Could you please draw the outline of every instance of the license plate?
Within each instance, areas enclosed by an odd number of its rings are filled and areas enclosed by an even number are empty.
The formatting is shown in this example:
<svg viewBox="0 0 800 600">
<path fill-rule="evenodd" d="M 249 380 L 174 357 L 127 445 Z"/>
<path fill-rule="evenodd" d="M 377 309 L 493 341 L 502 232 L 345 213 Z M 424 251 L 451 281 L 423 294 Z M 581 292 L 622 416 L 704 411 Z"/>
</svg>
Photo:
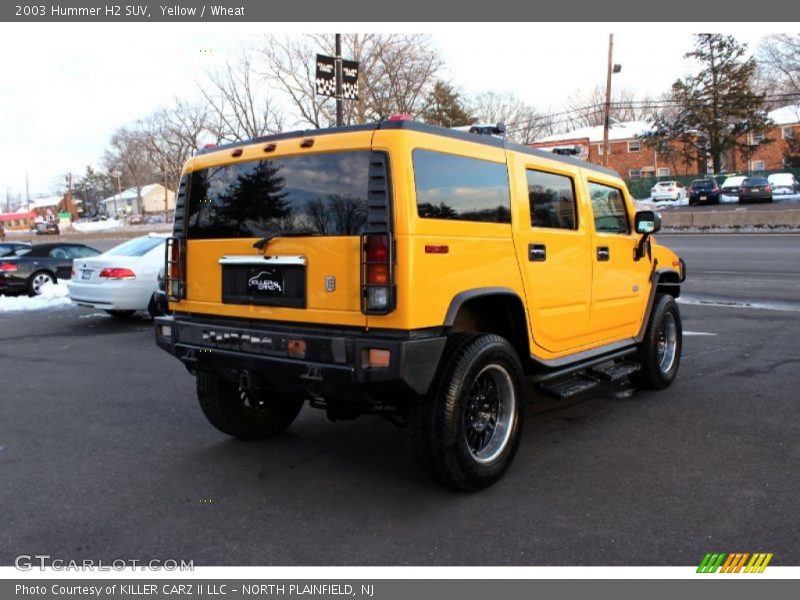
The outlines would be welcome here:
<svg viewBox="0 0 800 600">
<path fill-rule="evenodd" d="M 699 199 L 702 200 L 706 200 L 707 198 L 707 196 L 700 196 Z"/>
<path fill-rule="evenodd" d="M 756 192 L 760 191 L 760 188 L 756 187 L 755 187 L 751 189 L 751 191 Z"/>
<path fill-rule="evenodd" d="M 91 277 L 92 270 L 82 270 L 81 273 L 81 279 L 84 280 L 89 280 Z"/>
</svg>

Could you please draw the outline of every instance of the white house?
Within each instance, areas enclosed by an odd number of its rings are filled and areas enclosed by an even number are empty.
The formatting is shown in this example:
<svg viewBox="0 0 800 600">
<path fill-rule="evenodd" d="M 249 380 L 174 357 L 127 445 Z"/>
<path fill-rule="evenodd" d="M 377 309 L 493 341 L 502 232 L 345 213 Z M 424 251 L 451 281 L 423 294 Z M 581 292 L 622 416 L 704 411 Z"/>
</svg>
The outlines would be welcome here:
<svg viewBox="0 0 800 600">
<path fill-rule="evenodd" d="M 141 187 L 141 210 L 137 202 L 137 189 L 134 187 L 123 190 L 120 194 L 116 194 L 107 198 L 102 201 L 105 207 L 105 212 L 110 215 L 148 213 L 163 213 L 165 209 L 165 187 L 160 184 L 151 184 Z M 173 191 L 166 189 L 166 210 L 171 211 L 175 209 L 175 195 Z"/>
</svg>

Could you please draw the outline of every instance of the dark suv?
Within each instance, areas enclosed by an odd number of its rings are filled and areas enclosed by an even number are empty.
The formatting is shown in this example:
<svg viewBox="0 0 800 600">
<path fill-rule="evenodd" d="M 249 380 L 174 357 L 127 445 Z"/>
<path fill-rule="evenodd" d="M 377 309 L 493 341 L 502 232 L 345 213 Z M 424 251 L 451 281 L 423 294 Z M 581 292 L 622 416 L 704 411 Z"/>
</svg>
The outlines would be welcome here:
<svg viewBox="0 0 800 600">
<path fill-rule="evenodd" d="M 690 206 L 698 204 L 720 204 L 720 189 L 715 179 L 711 178 L 693 180 L 688 192 L 688 202 Z"/>
</svg>

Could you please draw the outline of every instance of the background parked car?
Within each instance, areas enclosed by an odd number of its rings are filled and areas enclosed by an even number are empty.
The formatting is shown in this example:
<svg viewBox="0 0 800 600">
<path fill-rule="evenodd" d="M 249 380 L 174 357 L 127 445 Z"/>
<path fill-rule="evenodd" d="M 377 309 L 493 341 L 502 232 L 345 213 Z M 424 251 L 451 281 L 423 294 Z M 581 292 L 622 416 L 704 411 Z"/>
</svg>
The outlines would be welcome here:
<svg viewBox="0 0 800 600">
<path fill-rule="evenodd" d="M 680 182 L 674 181 L 663 181 L 655 184 L 651 190 L 651 199 L 656 202 L 665 200 L 670 201 L 677 201 L 686 197 L 687 193 L 686 189 Z"/>
<path fill-rule="evenodd" d="M 22 242 L 0 242 L 0 257 L 15 256 L 31 249 L 31 244 Z"/>
<path fill-rule="evenodd" d="M 688 191 L 689 205 L 704 204 L 719 204 L 720 200 L 720 189 L 715 179 L 711 178 L 699 179 L 693 181 Z"/>
<path fill-rule="evenodd" d="M 72 280 L 69 283 L 69 298 L 76 305 L 102 309 L 117 318 L 128 318 L 138 310 L 147 310 L 154 293 L 158 288 L 158 274 L 165 261 L 165 246 L 167 234 L 151 234 L 126 241 L 99 256 L 74 261 Z"/>
<path fill-rule="evenodd" d="M 734 196 L 738 196 L 741 184 L 743 183 L 747 176 L 736 176 L 730 176 L 725 179 L 721 186 L 721 193 L 725 195 Z"/>
<path fill-rule="evenodd" d="M 767 179 L 772 188 L 772 194 L 777 195 L 796 194 L 800 193 L 800 183 L 792 173 L 779 173 L 770 175 Z"/>
<path fill-rule="evenodd" d="M 42 222 L 36 223 L 36 235 L 56 235 L 60 234 L 60 230 L 58 224 L 52 221 Z"/>
<path fill-rule="evenodd" d="M 42 286 L 47 282 L 55 282 L 59 279 L 69 279 L 73 260 L 77 258 L 96 256 L 100 254 L 99 250 L 82 244 L 70 243 L 45 243 L 31 246 L 30 250 L 20 255 L 0 258 L 0 293 L 12 293 L 27 292 L 30 296 L 40 295 Z"/>
<path fill-rule="evenodd" d="M 739 199 L 739 203 L 760 202 L 772 202 L 772 189 L 766 177 L 748 177 L 742 184 L 740 188 Z"/>
</svg>

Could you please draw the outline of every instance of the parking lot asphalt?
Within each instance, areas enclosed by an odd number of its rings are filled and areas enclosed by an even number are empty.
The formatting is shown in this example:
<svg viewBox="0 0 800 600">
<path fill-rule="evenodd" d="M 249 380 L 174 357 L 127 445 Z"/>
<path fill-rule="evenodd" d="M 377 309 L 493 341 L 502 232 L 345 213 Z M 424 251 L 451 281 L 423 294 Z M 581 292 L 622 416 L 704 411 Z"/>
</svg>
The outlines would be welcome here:
<svg viewBox="0 0 800 600">
<path fill-rule="evenodd" d="M 561 404 L 531 390 L 522 445 L 512 468 L 497 485 L 476 495 L 457 494 L 432 485 L 415 467 L 406 432 L 375 416 L 329 424 L 323 413 L 306 407 L 287 433 L 268 442 L 244 443 L 227 438 L 207 424 L 195 400 L 192 376 L 173 358 L 156 348 L 149 319 L 119 322 L 98 311 L 69 307 L 56 311 L 0 314 L 0 565 L 12 564 L 17 554 L 45 554 L 64 559 L 185 559 L 200 564 L 292 565 L 697 565 L 706 552 L 774 552 L 774 565 L 800 564 L 800 542 L 795 525 L 800 485 L 800 422 L 797 417 L 799 301 L 791 276 L 751 283 L 764 272 L 795 272 L 786 256 L 800 237 L 732 236 L 659 236 L 686 256 L 692 278 L 685 288 L 691 302 L 681 305 L 686 333 L 681 371 L 673 387 L 657 393 L 609 387 Z M 712 271 L 725 270 L 747 290 L 764 291 L 758 299 L 784 302 L 783 309 L 751 307 L 741 304 L 703 305 L 717 287 Z M 729 265 L 712 256 L 717 243 L 734 254 L 743 244 L 762 249 L 761 269 L 732 257 Z M 736 299 L 734 287 L 725 298 Z"/>
</svg>

